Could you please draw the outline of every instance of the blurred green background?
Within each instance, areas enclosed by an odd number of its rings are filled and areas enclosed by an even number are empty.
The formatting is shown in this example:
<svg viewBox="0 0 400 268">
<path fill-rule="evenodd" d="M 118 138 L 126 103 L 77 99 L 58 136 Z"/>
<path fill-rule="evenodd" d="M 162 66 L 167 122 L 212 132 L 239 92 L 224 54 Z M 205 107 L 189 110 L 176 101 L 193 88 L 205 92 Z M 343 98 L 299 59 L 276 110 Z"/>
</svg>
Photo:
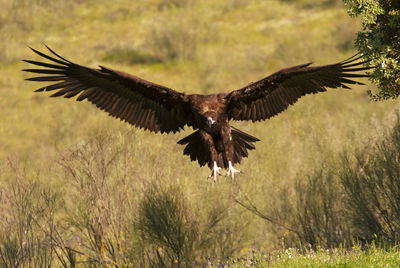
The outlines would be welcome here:
<svg viewBox="0 0 400 268">
<path fill-rule="evenodd" d="M 196 246 L 196 256 L 239 254 L 242 249 L 252 246 L 266 250 L 281 248 L 283 239 L 293 243 L 292 234 L 256 217 L 234 202 L 245 195 L 268 213 L 277 213 L 296 198 L 295 184 L 323 164 L 331 161 L 344 151 L 353 151 L 367 144 L 374 144 L 395 121 L 394 111 L 398 105 L 395 101 L 371 102 L 365 90 L 375 88 L 365 79 L 366 86 L 354 86 L 352 90 L 332 89 L 325 93 L 304 97 L 283 113 L 265 122 L 231 122 L 234 126 L 262 140 L 238 168 L 244 172 L 234 181 L 222 176 L 216 184 L 206 179 L 210 170 L 190 161 L 176 141 L 191 133 L 191 128 L 174 135 L 155 134 L 134 128 L 110 117 L 92 105 L 63 99 L 51 99 L 45 94 L 33 93 L 41 85 L 23 80 L 30 76 L 19 70 L 30 67 L 22 59 L 40 59 L 27 46 L 44 51 L 43 43 L 73 62 L 92 67 L 102 65 L 130 73 L 150 81 L 189 93 L 215 93 L 235 90 L 285 67 L 313 61 L 317 65 L 338 62 L 356 53 L 353 44 L 356 32 L 361 30 L 360 22 L 349 17 L 342 2 L 338 0 L 226 0 L 159 0 L 139 1 L 117 0 L 112 1 L 96 0 L 0 0 L 0 157 L 2 200 L 1 209 L 7 220 L 0 225 L 2 235 L 12 233 L 17 237 L 24 236 L 14 227 L 27 219 L 16 213 L 18 192 L 29 198 L 23 190 L 35 189 L 31 184 L 38 185 L 38 194 L 33 191 L 30 203 L 41 202 L 42 192 L 50 191 L 56 193 L 53 215 L 61 234 L 59 239 L 78 251 L 76 259 L 92 258 L 94 263 L 101 263 L 102 251 L 80 245 L 91 240 L 85 236 L 88 225 L 101 226 L 104 239 L 130 248 L 132 256 L 146 250 L 155 254 L 148 241 L 132 234 L 140 207 L 141 198 L 155 181 L 179 191 L 200 227 L 206 224 L 216 207 L 220 207 L 222 218 L 219 227 L 212 231 L 214 241 Z M 32 229 L 42 240 L 48 239 L 36 226 Z M 108 219 L 120 219 L 119 225 L 109 224 Z M 123 260 L 127 267 L 131 265 L 122 256 L 113 261 Z"/>
</svg>

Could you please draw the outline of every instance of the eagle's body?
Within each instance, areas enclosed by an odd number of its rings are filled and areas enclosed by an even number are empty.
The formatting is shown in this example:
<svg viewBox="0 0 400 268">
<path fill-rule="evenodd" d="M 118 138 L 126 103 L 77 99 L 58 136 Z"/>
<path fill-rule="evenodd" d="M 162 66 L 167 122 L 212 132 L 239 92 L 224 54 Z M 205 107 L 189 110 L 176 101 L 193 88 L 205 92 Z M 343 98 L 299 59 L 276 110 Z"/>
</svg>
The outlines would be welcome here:
<svg viewBox="0 0 400 268">
<path fill-rule="evenodd" d="M 47 91 L 56 90 L 52 97 L 62 96 L 69 98 L 76 96 L 78 101 L 86 99 L 111 115 L 136 126 L 155 132 L 167 133 L 180 131 L 186 125 L 191 127 L 197 131 L 177 142 L 185 146 L 184 154 L 189 155 L 192 161 L 198 161 L 201 166 L 208 165 L 212 170 L 211 176 L 215 179 L 221 168 L 228 168 L 228 175 L 233 176 L 238 171 L 232 166 L 236 163 L 240 163 L 241 159 L 248 156 L 247 150 L 255 149 L 254 144 L 258 139 L 229 125 L 230 120 L 246 120 L 259 121 L 267 119 L 285 110 L 290 104 L 294 104 L 300 97 L 308 94 L 326 91 L 327 87 L 335 88 L 339 87 L 350 88 L 345 84 L 362 84 L 351 79 L 369 75 L 354 73 L 370 69 L 366 67 L 358 67 L 366 62 L 357 62 L 361 57 L 354 56 L 344 61 L 334 64 L 310 67 L 310 63 L 283 69 L 258 81 L 232 92 L 207 95 L 196 94 L 188 95 L 125 73 L 102 67 L 94 69 L 75 64 L 60 56 L 50 49 L 55 57 L 49 56 L 36 50 L 31 49 L 36 53 L 52 62 L 50 63 L 28 60 L 26 62 L 46 68 L 36 69 L 25 69 L 24 71 L 41 74 L 40 76 L 26 79 L 33 81 L 46 81 L 54 83 L 41 88 L 36 91 Z"/>
<path fill-rule="evenodd" d="M 230 119 L 227 114 L 227 93 L 219 93 L 221 94 L 203 95 L 196 94 L 186 96 L 191 107 L 191 111 L 195 120 L 199 124 L 193 127 L 200 129 L 177 143 L 183 145 L 187 144 L 184 153 L 190 156 L 192 161 L 197 160 L 201 166 L 208 164 L 213 171 L 214 179 L 219 171 L 219 167 L 228 168 L 230 172 L 233 172 L 232 177 L 236 171 L 233 167 L 233 164 L 240 163 L 242 157 L 248 157 L 247 149 L 255 149 L 253 142 L 259 141 L 258 139 L 231 127 L 229 123 Z"/>
</svg>

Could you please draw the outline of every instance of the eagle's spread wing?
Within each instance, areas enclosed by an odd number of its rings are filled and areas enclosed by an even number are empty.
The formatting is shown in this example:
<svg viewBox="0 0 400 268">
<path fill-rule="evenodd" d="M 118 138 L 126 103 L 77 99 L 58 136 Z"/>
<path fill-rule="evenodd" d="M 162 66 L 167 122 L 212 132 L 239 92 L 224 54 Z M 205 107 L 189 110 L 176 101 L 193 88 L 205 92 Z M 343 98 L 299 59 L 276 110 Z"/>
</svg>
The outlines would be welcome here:
<svg viewBox="0 0 400 268">
<path fill-rule="evenodd" d="M 356 73 L 355 72 L 367 70 L 370 67 L 360 67 L 364 62 L 357 61 L 362 57 L 356 55 L 346 60 L 335 64 L 320 66 L 310 67 L 311 63 L 301 65 L 283 69 L 275 73 L 256 82 L 252 83 L 245 87 L 229 93 L 226 98 L 228 102 L 227 111 L 230 119 L 239 120 L 247 120 L 258 121 L 270 118 L 285 110 L 290 104 L 294 104 L 299 98 L 307 94 L 326 91 L 326 88 L 338 88 L 336 87 L 350 88 L 345 84 L 363 84 L 353 80 L 353 78 L 368 77 L 368 75 Z"/>
<path fill-rule="evenodd" d="M 39 81 L 52 82 L 52 84 L 38 89 L 37 92 L 57 90 L 51 97 L 63 96 L 66 98 L 70 98 L 80 94 L 77 98 L 77 102 L 86 99 L 111 115 L 120 119 L 126 121 L 135 126 L 150 130 L 156 132 L 176 132 L 183 128 L 186 124 L 192 125 L 185 95 L 163 86 L 155 84 L 131 75 L 100 66 L 100 69 L 93 69 L 73 63 L 60 56 L 48 48 L 54 56 L 50 56 L 36 50 L 31 49 L 36 53 L 52 62 L 48 63 L 38 61 L 24 60 L 25 62 L 45 68 L 33 69 L 24 69 L 23 71 L 39 74 L 39 76 L 26 79 L 32 81 Z"/>
</svg>

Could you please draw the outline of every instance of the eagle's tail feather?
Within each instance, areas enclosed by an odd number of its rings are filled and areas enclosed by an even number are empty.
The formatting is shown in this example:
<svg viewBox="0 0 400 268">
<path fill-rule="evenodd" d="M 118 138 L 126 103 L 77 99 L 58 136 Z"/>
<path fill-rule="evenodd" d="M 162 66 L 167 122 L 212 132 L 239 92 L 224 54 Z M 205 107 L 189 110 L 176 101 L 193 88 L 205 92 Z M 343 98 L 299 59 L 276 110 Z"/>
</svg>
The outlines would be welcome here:
<svg viewBox="0 0 400 268">
<path fill-rule="evenodd" d="M 256 146 L 252 143 L 259 141 L 259 139 L 255 137 L 243 132 L 240 130 L 233 127 L 231 127 L 231 134 L 234 147 L 233 164 L 238 163 L 240 163 L 242 158 L 244 157 L 248 157 L 248 153 L 247 150 L 254 150 Z M 228 168 L 228 163 L 225 163 L 225 168 Z"/>
<path fill-rule="evenodd" d="M 201 138 L 199 131 L 195 131 L 195 132 L 177 142 L 182 145 L 187 144 L 184 150 L 184 154 L 190 156 L 191 161 L 197 161 L 202 166 L 208 164 L 212 169 L 213 165 L 208 147 L 204 144 Z M 247 150 L 251 150 L 255 149 L 254 142 L 259 141 L 260 140 L 233 127 L 231 127 L 231 134 L 234 147 L 233 164 L 240 163 L 243 157 L 248 157 L 248 153 Z M 224 168 L 228 168 L 228 162 L 221 151 L 218 155 L 217 164 L 220 167 Z"/>
<path fill-rule="evenodd" d="M 184 145 L 187 144 L 184 150 L 184 154 L 190 156 L 191 161 L 195 161 L 197 160 L 199 162 L 200 166 L 204 166 L 210 162 L 210 154 L 208 148 L 204 145 L 199 131 L 197 131 L 178 141 L 178 144 Z"/>
</svg>

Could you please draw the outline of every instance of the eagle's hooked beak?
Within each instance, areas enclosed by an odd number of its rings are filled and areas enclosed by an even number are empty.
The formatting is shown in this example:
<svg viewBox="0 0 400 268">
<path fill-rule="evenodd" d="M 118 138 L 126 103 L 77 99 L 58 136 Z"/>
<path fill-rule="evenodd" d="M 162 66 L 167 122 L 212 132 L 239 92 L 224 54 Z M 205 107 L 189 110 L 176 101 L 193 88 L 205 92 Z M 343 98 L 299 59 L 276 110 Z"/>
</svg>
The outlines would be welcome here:
<svg viewBox="0 0 400 268">
<path fill-rule="evenodd" d="M 211 117 L 207 117 L 206 124 L 209 125 L 207 126 L 211 128 L 211 126 L 215 123 L 215 119 L 214 121 Z"/>
</svg>

